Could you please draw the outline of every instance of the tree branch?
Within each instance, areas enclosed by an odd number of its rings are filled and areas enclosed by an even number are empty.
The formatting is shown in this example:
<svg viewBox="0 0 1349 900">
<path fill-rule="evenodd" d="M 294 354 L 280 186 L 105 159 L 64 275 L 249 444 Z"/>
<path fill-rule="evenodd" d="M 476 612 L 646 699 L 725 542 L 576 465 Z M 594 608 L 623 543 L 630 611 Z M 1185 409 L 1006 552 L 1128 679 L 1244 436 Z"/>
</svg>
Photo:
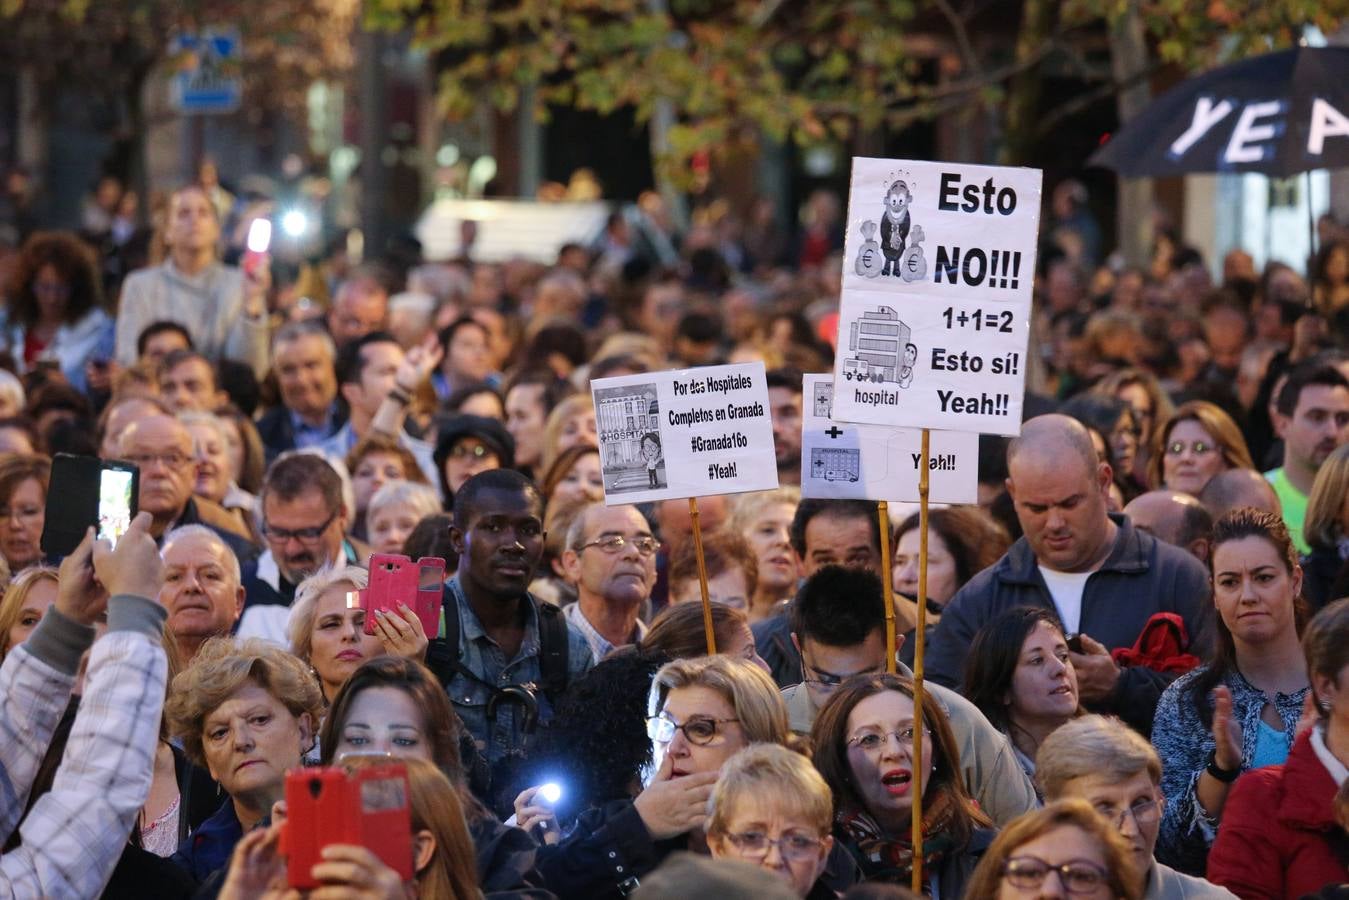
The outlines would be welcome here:
<svg viewBox="0 0 1349 900">
<path fill-rule="evenodd" d="M 1059 105 L 1048 113 L 1040 117 L 1034 133 L 1037 138 L 1043 137 L 1064 120 L 1100 100 L 1107 98 L 1148 79 L 1164 66 L 1160 61 L 1154 61 L 1142 70 L 1127 78 L 1119 81 L 1110 80 Z"/>
<path fill-rule="evenodd" d="M 934 0 L 934 3 L 950 24 L 963 58 L 964 66 L 973 71 L 976 77 L 982 77 L 983 73 L 981 64 L 973 49 L 966 26 L 965 22 L 947 0 Z"/>
</svg>

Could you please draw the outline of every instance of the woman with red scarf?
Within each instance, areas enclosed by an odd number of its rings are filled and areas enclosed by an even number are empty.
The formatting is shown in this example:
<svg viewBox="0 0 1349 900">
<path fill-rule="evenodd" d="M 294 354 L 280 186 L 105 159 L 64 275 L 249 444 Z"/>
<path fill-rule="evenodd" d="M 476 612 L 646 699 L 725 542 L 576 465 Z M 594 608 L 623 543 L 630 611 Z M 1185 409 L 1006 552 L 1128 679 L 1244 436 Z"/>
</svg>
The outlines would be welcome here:
<svg viewBox="0 0 1349 900">
<path fill-rule="evenodd" d="M 834 834 L 837 842 L 848 849 L 863 872 L 864 880 L 910 885 L 914 860 L 911 820 L 915 780 L 922 784 L 922 869 L 925 895 L 953 899 L 962 896 L 966 882 L 993 837 L 992 823 L 971 800 L 963 782 L 956 745 L 943 711 L 929 693 L 923 696 L 921 763 L 914 762 L 915 705 L 911 680 L 890 674 L 858 675 L 843 684 L 820 711 L 811 734 L 814 762 L 834 794 L 836 812 Z"/>
</svg>

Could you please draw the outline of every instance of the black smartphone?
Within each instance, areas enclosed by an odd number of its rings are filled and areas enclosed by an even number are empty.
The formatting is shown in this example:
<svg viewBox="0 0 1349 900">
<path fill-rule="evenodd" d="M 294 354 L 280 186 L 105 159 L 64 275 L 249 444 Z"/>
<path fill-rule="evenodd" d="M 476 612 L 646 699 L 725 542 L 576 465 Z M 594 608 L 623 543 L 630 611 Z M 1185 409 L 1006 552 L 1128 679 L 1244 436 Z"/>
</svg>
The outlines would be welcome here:
<svg viewBox="0 0 1349 900">
<path fill-rule="evenodd" d="M 1084 652 L 1080 633 L 1068 636 L 1066 640 L 1066 645 L 1071 652 L 1079 654 L 1085 653 Z"/>
<path fill-rule="evenodd" d="M 115 543 L 126 531 L 138 510 L 139 473 L 136 465 L 123 461 L 108 461 L 69 454 L 57 454 L 53 460 L 41 545 L 43 552 L 50 557 L 57 558 L 68 555 L 78 546 L 89 526 L 97 527 L 97 537 Z"/>
</svg>

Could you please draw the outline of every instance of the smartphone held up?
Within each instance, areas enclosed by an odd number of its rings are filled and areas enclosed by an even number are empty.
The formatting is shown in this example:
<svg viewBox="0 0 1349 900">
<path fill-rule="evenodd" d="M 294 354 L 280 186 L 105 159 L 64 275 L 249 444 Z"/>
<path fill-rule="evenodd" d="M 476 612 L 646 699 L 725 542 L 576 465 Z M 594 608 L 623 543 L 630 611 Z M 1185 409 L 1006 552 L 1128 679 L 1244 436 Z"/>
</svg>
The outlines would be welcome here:
<svg viewBox="0 0 1349 900">
<path fill-rule="evenodd" d="M 249 227 L 246 240 L 246 250 L 243 260 L 243 267 L 246 273 L 251 274 L 257 270 L 268 252 L 271 243 L 273 227 L 271 221 L 266 218 L 260 217 L 253 220 Z"/>
<path fill-rule="evenodd" d="M 285 791 L 287 814 L 281 836 L 281 853 L 286 856 L 289 886 L 302 889 L 319 887 L 311 872 L 321 860 L 323 848 L 337 844 L 361 846 L 369 850 L 407 882 L 414 877 L 409 783 L 405 764 L 391 762 L 361 766 L 349 771 L 341 766 L 300 768 L 286 774 Z"/>
<path fill-rule="evenodd" d="M 79 544 L 89 527 L 95 527 L 97 537 L 113 544 L 126 532 L 138 511 L 139 471 L 134 463 L 57 453 L 53 460 L 41 544 L 42 551 L 49 557 L 58 558 L 69 555 Z"/>
<path fill-rule="evenodd" d="M 359 594 L 359 605 L 366 613 L 364 630 L 366 634 L 375 635 L 376 619 L 374 613 L 380 611 L 400 615 L 400 606 L 406 605 L 416 613 L 428 638 L 438 637 L 441 631 L 440 622 L 445 566 L 444 558 L 426 557 L 413 561 L 405 555 L 377 553 L 371 556 L 369 563 L 370 578 L 368 588 Z"/>
</svg>

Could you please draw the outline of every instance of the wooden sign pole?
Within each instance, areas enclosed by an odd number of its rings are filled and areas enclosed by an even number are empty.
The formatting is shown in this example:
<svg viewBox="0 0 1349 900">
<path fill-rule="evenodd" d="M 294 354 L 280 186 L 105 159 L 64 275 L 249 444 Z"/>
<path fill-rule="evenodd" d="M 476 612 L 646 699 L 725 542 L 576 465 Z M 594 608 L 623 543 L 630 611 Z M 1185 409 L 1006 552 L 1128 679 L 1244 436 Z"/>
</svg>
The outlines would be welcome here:
<svg viewBox="0 0 1349 900">
<path fill-rule="evenodd" d="M 891 531 L 887 500 L 879 500 L 877 509 L 881 549 L 881 568 L 884 600 L 886 631 L 886 672 L 893 674 L 897 672 L 897 641 L 892 578 Z"/>
<path fill-rule="evenodd" d="M 692 496 L 688 499 L 692 528 L 692 532 L 702 600 L 706 644 L 708 655 L 715 655 L 717 652 L 708 583 L 700 524 L 700 515 L 697 498 Z"/>
<path fill-rule="evenodd" d="M 920 552 L 917 603 L 917 624 L 915 632 L 914 681 L 914 710 L 912 770 L 913 801 L 912 808 L 912 833 L 913 861 L 911 890 L 922 897 L 923 874 L 922 869 L 923 850 L 922 803 L 924 786 L 922 765 L 924 670 L 928 561 L 930 431 L 924 428 L 921 439 L 921 459 L 919 479 L 920 517 Z"/>
</svg>

